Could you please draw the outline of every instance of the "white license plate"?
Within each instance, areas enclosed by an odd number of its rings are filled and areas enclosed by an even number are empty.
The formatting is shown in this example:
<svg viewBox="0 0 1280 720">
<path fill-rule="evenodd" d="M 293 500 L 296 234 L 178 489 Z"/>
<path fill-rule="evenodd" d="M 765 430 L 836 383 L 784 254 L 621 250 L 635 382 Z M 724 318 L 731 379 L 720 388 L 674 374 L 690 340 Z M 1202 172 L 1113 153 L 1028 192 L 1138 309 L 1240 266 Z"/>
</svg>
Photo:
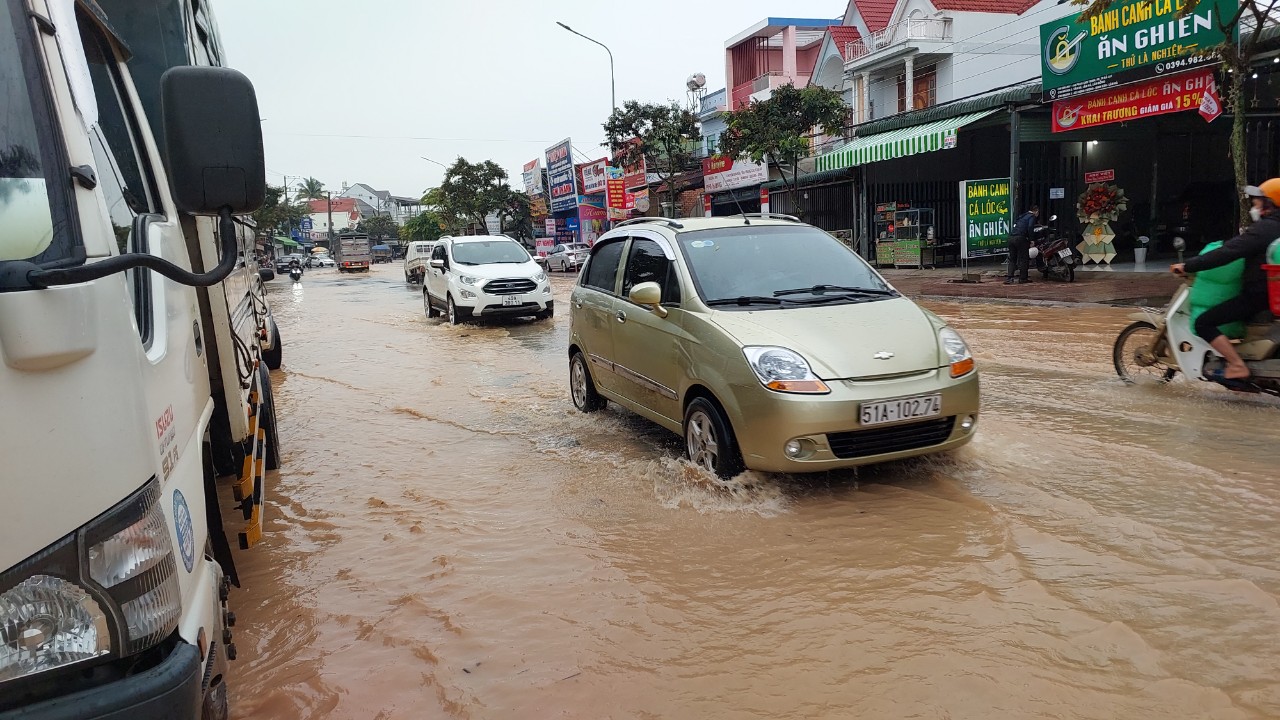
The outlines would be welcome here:
<svg viewBox="0 0 1280 720">
<path fill-rule="evenodd" d="M 860 407 L 860 425 L 867 426 L 941 415 L 941 394 L 933 394 L 869 403 L 863 403 Z"/>
<path fill-rule="evenodd" d="M 508 307 L 513 306 L 519 306 L 523 304 L 523 297 L 518 295 L 508 295 L 503 297 L 502 305 Z"/>
<path fill-rule="evenodd" d="M 1071 249 L 1065 248 L 1058 252 L 1058 255 L 1063 258 L 1069 258 L 1072 254 Z"/>
</svg>

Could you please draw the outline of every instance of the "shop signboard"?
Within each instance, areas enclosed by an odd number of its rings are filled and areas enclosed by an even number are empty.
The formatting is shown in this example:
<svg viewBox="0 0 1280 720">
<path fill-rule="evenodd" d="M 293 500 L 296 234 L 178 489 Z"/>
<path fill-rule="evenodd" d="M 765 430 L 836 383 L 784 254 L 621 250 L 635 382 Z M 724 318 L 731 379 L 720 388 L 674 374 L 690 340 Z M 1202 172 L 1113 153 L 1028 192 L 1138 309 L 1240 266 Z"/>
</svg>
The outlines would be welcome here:
<svg viewBox="0 0 1280 720">
<path fill-rule="evenodd" d="M 641 188 L 631 195 L 633 199 L 632 204 L 633 208 L 640 213 L 644 213 L 649 211 L 651 204 L 648 188 Z"/>
<path fill-rule="evenodd" d="M 760 190 L 760 195 L 761 213 L 770 213 L 769 189 L 762 187 Z"/>
<path fill-rule="evenodd" d="M 1010 196 L 1010 182 L 1008 178 L 960 181 L 961 227 L 961 257 L 967 259 L 1007 254 L 1009 234 L 1012 224 Z"/>
<path fill-rule="evenodd" d="M 1091 184 L 1105 182 L 1111 182 L 1115 180 L 1115 173 L 1114 169 L 1108 169 L 1091 172 L 1086 172 L 1084 176 L 1084 180 L 1086 184 Z"/>
<path fill-rule="evenodd" d="M 578 194 L 575 168 L 572 159 L 572 148 L 570 138 L 547 149 L 546 155 L 550 189 L 552 213 L 570 210 L 576 207 Z"/>
<path fill-rule="evenodd" d="M 1207 68 L 1185 73 L 1167 76 L 1053 103 L 1052 131 L 1056 133 L 1088 128 L 1136 119 L 1199 109 L 1205 93 L 1214 87 L 1214 72 Z"/>
<path fill-rule="evenodd" d="M 642 156 L 637 164 L 631 165 L 622 165 L 624 184 L 627 190 L 647 186 L 647 167 L 645 159 Z M 640 144 L 639 138 L 629 141 L 633 144 Z M 619 157 L 615 153 L 615 160 Z"/>
<path fill-rule="evenodd" d="M 544 225 L 546 234 L 550 236 L 554 236 L 557 232 L 556 227 L 556 222 L 554 218 L 549 218 L 544 221 Z"/>
<path fill-rule="evenodd" d="M 922 240 L 913 238 L 914 239 L 899 239 L 894 241 L 893 246 L 893 261 L 896 266 L 920 266 L 922 259 Z"/>
<path fill-rule="evenodd" d="M 594 205 L 583 204 L 578 207 L 579 215 L 579 241 L 593 246 L 595 242 L 604 231 L 604 225 L 608 215 L 605 208 Z"/>
<path fill-rule="evenodd" d="M 1182 0 L 1125 0 L 1114 4 L 1102 14 L 1085 20 L 1074 14 L 1040 26 L 1040 49 L 1042 65 L 1042 85 L 1047 99 L 1058 100 L 1088 94 L 1155 77 L 1210 67 L 1219 61 L 1200 52 L 1229 39 L 1220 24 L 1234 16 L 1239 0 L 1204 0 L 1184 17 L 1177 17 L 1183 6 Z M 1238 39 L 1238 23 L 1233 23 L 1230 32 L 1232 41 Z"/>
<path fill-rule="evenodd" d="M 717 155 L 702 159 L 702 165 L 705 189 L 709 192 L 719 192 L 757 185 L 768 181 L 768 171 L 763 164 L 721 155 Z"/>
<path fill-rule="evenodd" d="M 608 161 L 605 157 L 593 162 L 579 165 L 580 181 L 580 195 L 593 195 L 605 192 L 608 179 Z"/>
<path fill-rule="evenodd" d="M 523 166 L 522 179 L 525 193 L 530 196 L 536 196 L 541 194 L 543 190 L 542 185 L 541 158 L 536 158 Z"/>
<path fill-rule="evenodd" d="M 1049 190 L 1049 200 L 1061 199 L 1065 199 L 1065 188 L 1061 187 L 1051 187 Z"/>
<path fill-rule="evenodd" d="M 530 198 L 530 214 L 534 217 L 539 217 L 548 215 L 548 204 L 544 195 L 535 195 Z"/>
<path fill-rule="evenodd" d="M 300 219 L 300 229 L 304 231 L 309 232 L 313 229 L 313 219 L 310 217 L 304 217 Z"/>
</svg>

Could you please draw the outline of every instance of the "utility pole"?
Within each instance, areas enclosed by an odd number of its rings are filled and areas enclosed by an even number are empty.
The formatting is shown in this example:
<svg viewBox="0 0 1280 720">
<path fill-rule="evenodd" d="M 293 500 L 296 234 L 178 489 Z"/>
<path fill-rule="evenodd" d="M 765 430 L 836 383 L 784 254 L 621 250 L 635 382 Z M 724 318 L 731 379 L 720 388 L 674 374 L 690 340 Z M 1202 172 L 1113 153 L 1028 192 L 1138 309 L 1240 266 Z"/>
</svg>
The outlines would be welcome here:
<svg viewBox="0 0 1280 720">
<path fill-rule="evenodd" d="M 334 253 L 333 241 L 334 241 L 333 225 L 332 202 L 331 191 L 325 190 L 324 192 L 326 197 L 327 205 L 327 212 L 328 220 L 327 225 L 328 237 L 330 245 L 330 254 Z"/>
</svg>

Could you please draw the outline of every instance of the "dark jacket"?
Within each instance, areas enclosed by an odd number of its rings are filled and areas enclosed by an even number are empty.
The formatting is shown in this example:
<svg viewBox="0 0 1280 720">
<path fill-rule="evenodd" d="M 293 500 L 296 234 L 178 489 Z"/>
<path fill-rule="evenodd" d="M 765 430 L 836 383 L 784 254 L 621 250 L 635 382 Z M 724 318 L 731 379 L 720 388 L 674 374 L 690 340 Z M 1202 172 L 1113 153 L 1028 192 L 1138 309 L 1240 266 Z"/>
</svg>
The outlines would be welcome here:
<svg viewBox="0 0 1280 720">
<path fill-rule="evenodd" d="M 1247 291 L 1256 292 L 1266 292 L 1267 281 L 1265 271 L 1261 268 L 1266 261 L 1266 252 L 1270 244 L 1280 237 L 1280 213 L 1273 213 L 1250 225 L 1242 234 L 1227 241 L 1219 248 L 1204 254 L 1185 260 L 1185 270 L 1190 273 L 1208 270 L 1226 265 L 1243 257 L 1245 264 L 1242 279 L 1242 287 Z"/>
<path fill-rule="evenodd" d="M 1016 237 L 1031 238 L 1033 235 L 1037 218 L 1029 210 L 1017 219 L 1010 233 L 1011 237 Z"/>
</svg>

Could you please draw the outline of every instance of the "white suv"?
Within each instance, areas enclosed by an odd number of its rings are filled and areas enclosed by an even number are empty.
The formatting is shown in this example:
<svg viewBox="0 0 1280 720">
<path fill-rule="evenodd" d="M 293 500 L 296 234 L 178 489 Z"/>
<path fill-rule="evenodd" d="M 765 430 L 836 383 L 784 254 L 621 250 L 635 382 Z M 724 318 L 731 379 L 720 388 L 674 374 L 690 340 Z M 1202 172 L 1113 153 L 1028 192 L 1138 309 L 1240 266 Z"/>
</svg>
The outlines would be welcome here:
<svg viewBox="0 0 1280 720">
<path fill-rule="evenodd" d="M 546 274 L 520 243 L 503 235 L 443 237 L 433 250 L 424 285 L 424 305 L 428 319 L 442 314 L 450 324 L 457 324 L 469 318 L 535 316 L 539 319 L 551 318 L 555 312 L 552 291 Z"/>
</svg>

